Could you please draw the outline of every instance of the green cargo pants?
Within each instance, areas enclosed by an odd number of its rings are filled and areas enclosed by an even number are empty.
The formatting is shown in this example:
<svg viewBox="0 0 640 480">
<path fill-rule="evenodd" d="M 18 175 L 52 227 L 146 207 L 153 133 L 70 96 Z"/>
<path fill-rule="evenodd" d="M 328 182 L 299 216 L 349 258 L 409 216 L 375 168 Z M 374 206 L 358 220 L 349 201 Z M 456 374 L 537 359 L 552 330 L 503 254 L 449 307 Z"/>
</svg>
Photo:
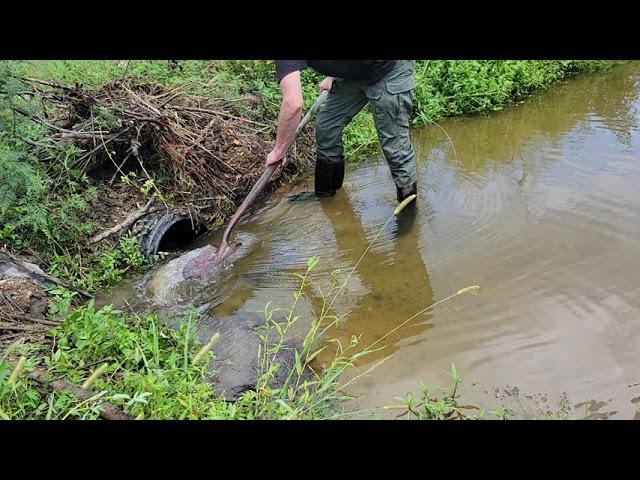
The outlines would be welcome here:
<svg viewBox="0 0 640 480">
<path fill-rule="evenodd" d="M 417 182 L 415 153 L 409 137 L 409 122 L 413 107 L 412 92 L 415 87 L 415 80 L 413 75 L 414 61 L 400 60 L 386 76 L 375 84 L 367 85 L 343 79 L 334 79 L 330 93 L 325 104 L 319 114 L 316 123 L 317 155 L 315 185 L 317 193 L 333 193 L 342 186 L 344 174 L 344 153 L 342 141 L 343 130 L 353 118 L 368 102 L 373 115 L 379 141 L 391 171 L 393 179 L 398 190 L 409 188 Z"/>
</svg>

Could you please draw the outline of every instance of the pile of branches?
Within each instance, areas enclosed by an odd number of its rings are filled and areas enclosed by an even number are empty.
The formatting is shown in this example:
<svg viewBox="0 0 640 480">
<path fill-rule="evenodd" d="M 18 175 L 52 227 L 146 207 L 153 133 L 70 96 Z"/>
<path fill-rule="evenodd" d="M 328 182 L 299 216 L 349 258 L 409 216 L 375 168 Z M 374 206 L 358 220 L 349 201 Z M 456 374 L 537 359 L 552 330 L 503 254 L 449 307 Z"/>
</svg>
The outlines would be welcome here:
<svg viewBox="0 0 640 480">
<path fill-rule="evenodd" d="M 70 143 L 83 151 L 75 158 L 73 167 L 87 173 L 111 169 L 113 173 L 109 183 L 131 171 L 141 172 L 159 193 L 168 192 L 182 204 L 196 209 L 206 217 L 221 219 L 228 215 L 230 207 L 239 203 L 262 172 L 265 158 L 273 143 L 276 121 L 262 122 L 242 117 L 233 112 L 232 102 L 186 93 L 183 87 L 168 88 L 147 81 L 129 80 L 114 82 L 96 89 L 28 78 L 19 78 L 32 89 L 20 94 L 40 98 L 43 108 L 37 113 L 16 107 L 16 112 L 28 117 L 47 128 L 47 135 L 39 142 L 28 141 L 45 153 Z M 312 137 L 308 128 L 300 136 L 305 148 L 291 148 L 288 168 L 272 179 L 272 187 L 311 159 Z M 42 154 L 42 160 L 52 160 Z M 162 177 L 169 180 L 158 181 Z"/>
</svg>

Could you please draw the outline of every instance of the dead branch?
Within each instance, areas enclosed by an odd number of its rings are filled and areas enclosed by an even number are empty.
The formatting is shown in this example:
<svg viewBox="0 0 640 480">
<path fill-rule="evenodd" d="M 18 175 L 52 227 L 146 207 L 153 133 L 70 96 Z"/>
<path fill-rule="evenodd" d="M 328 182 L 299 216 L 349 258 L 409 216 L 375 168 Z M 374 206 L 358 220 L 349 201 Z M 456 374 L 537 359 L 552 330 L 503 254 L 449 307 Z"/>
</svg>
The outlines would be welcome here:
<svg viewBox="0 0 640 480">
<path fill-rule="evenodd" d="M 128 216 L 124 221 L 105 231 L 89 239 L 88 244 L 94 244 L 133 225 L 138 219 L 149 213 L 161 210 L 163 207 L 158 206 L 151 208 L 154 199 L 152 198 L 142 207 Z"/>
<path fill-rule="evenodd" d="M 208 109 L 195 108 L 191 107 L 181 107 L 173 107 L 174 110 L 179 110 L 204 113 L 212 115 L 216 115 L 225 117 L 244 122 L 253 124 L 264 127 L 271 126 L 266 124 L 241 117 L 236 116 L 225 112 L 216 111 Z"/>
<path fill-rule="evenodd" d="M 69 91 L 73 90 L 73 87 L 66 85 L 62 83 L 42 80 L 25 77 L 16 76 L 15 78 L 27 83 L 34 83 L 43 85 L 58 89 L 69 90 Z"/>
<path fill-rule="evenodd" d="M 102 148 L 106 147 L 107 144 L 115 140 L 131 130 L 132 127 L 127 127 L 118 133 L 114 135 L 100 144 L 90 151 L 84 154 L 76 160 L 76 165 L 78 165 L 85 159 L 89 157 L 96 152 Z"/>
<path fill-rule="evenodd" d="M 43 317 L 31 315 L 26 313 L 20 313 L 15 311 L 8 314 L 0 312 L 0 319 L 7 321 L 11 321 L 15 322 L 20 321 L 27 321 L 53 327 L 59 325 L 59 322 L 55 322 L 46 320 Z"/>
<path fill-rule="evenodd" d="M 116 170 L 108 183 L 112 184 L 119 175 L 127 174 L 125 166 L 142 171 L 147 178 L 153 178 L 156 168 L 169 174 L 169 181 L 160 185 L 153 184 L 154 191 L 162 201 L 168 190 L 179 195 L 177 200 L 183 204 L 193 202 L 193 198 L 212 198 L 202 213 L 211 220 L 225 218 L 228 213 L 228 199 L 241 196 L 260 175 L 263 169 L 263 161 L 271 146 L 273 125 L 245 118 L 239 112 L 229 101 L 186 93 L 183 86 L 169 88 L 144 80 L 128 77 L 122 80 L 95 88 L 77 85 L 71 86 L 33 79 L 26 79 L 28 85 L 38 91 L 42 98 L 55 107 L 47 119 L 25 112 L 35 121 L 47 126 L 48 131 L 43 140 L 53 147 L 69 142 L 84 150 L 74 163 L 82 171 L 98 169 L 107 162 L 111 162 Z M 312 163 L 310 148 L 292 152 L 291 165 L 300 160 Z M 104 126 L 112 123 L 95 121 L 103 115 L 117 119 L 117 128 Z M 284 172 L 272 179 L 273 186 L 286 176 Z M 313 144 L 312 138 L 299 138 L 309 146 Z M 88 244 L 96 243 L 95 237 Z"/>
</svg>

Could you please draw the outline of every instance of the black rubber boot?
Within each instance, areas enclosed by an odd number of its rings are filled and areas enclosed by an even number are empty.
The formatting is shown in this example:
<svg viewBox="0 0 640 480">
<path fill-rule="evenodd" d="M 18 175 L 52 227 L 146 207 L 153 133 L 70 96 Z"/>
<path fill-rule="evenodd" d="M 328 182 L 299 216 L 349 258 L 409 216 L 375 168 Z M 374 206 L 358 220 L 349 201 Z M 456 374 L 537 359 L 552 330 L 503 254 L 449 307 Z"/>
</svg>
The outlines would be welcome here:
<svg viewBox="0 0 640 480">
<path fill-rule="evenodd" d="M 332 180 L 332 186 L 335 191 L 339 190 L 343 184 L 345 168 L 345 163 L 343 158 L 339 163 L 334 165 L 334 170 Z"/>
<path fill-rule="evenodd" d="M 411 195 L 416 194 L 417 194 L 417 183 L 414 183 L 408 187 L 402 188 L 400 188 L 396 187 L 397 191 L 397 199 L 399 203 L 403 201 L 403 200 Z M 415 199 L 414 201 L 411 203 L 415 203 Z"/>
<path fill-rule="evenodd" d="M 333 187 L 333 165 L 329 163 L 319 162 L 316 163 L 315 178 L 315 194 L 321 196 L 329 196 L 335 194 L 336 191 Z"/>
<path fill-rule="evenodd" d="M 338 162 L 330 162 L 325 160 L 317 159 L 316 161 L 315 178 L 315 193 L 320 196 L 327 196 L 334 195 L 338 189 L 342 187 L 344 176 L 344 161 Z"/>
</svg>

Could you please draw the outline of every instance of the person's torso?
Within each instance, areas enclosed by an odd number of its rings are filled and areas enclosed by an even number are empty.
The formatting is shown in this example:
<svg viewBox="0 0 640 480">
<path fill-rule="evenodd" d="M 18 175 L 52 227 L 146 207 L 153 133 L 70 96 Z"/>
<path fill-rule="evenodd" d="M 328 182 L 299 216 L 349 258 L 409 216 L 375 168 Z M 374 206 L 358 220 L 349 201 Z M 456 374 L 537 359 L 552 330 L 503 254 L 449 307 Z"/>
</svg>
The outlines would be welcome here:
<svg viewBox="0 0 640 480">
<path fill-rule="evenodd" d="M 342 79 L 351 80 L 367 84 L 372 84 L 382 79 L 388 73 L 392 70 L 396 63 L 396 60 L 307 60 L 308 66 L 324 75 Z"/>
</svg>

